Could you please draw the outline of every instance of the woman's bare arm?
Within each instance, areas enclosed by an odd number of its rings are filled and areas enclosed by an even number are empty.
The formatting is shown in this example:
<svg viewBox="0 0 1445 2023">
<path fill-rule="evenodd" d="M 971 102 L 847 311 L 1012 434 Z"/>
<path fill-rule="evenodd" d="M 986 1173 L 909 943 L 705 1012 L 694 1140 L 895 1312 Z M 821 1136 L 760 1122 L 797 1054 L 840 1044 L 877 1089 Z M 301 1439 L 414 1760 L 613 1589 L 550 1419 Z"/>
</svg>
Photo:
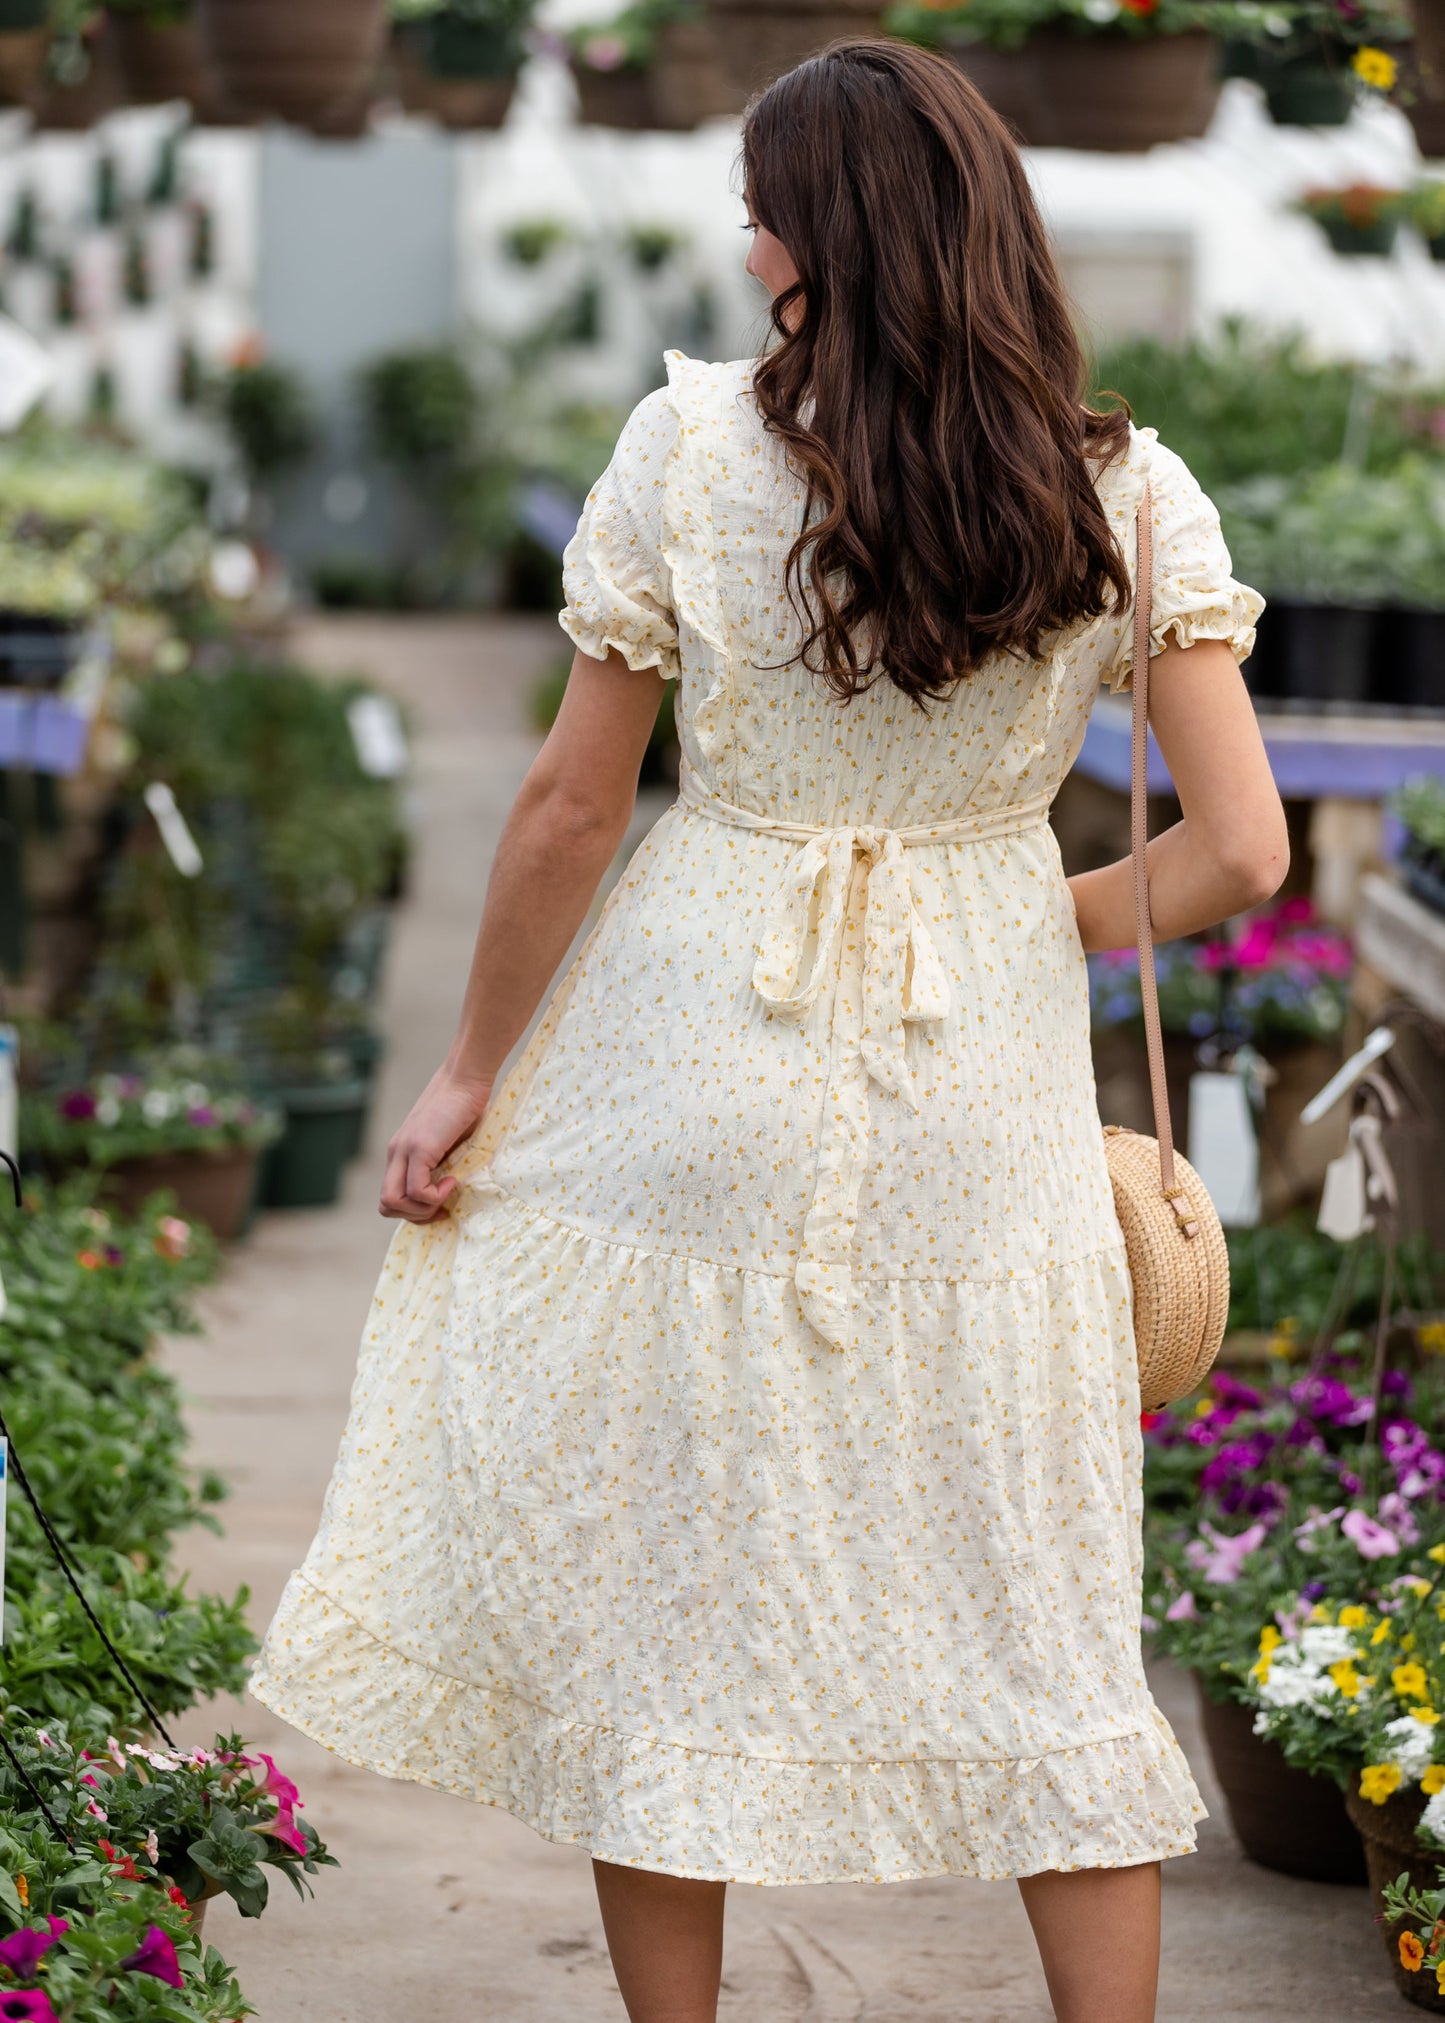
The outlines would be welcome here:
<svg viewBox="0 0 1445 2023">
<path fill-rule="evenodd" d="M 633 672 L 616 652 L 601 661 L 577 652 L 556 723 L 521 787 L 502 834 L 489 882 L 458 1030 L 449 1054 L 389 1144 L 380 1213 L 423 1223 L 442 1212 L 458 1185 L 450 1176 L 435 1180 L 436 1167 L 480 1123 L 502 1064 L 524 1030 L 586 915 L 604 873 L 624 837 L 634 807 L 639 769 L 660 701 L 657 669 Z"/>
<path fill-rule="evenodd" d="M 1182 819 L 1149 844 L 1150 911 L 1156 938 L 1165 940 L 1212 927 L 1275 893 L 1289 868 L 1286 821 L 1248 693 L 1228 644 L 1208 639 L 1184 649 L 1171 641 L 1149 664 L 1149 718 L 1181 803 Z M 1127 858 L 1068 880 L 1085 950 L 1107 950 L 1133 945 L 1136 935 L 1131 861 Z"/>
</svg>

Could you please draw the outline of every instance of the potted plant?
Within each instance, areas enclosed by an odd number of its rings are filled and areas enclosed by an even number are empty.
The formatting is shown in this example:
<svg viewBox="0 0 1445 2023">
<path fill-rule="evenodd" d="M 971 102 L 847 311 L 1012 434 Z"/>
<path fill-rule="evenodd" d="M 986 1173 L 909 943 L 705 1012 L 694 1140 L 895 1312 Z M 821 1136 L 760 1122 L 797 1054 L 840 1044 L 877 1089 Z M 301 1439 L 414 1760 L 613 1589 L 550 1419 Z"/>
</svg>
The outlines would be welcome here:
<svg viewBox="0 0 1445 2023">
<path fill-rule="evenodd" d="M 235 120 L 225 107 L 201 42 L 194 0 L 106 0 L 118 59 L 131 101 L 143 105 L 185 101 L 196 119 L 204 124 Z"/>
<path fill-rule="evenodd" d="M 1445 261 L 1445 178 L 1423 179 L 1412 187 L 1407 196 L 1407 214 L 1409 221 L 1421 237 L 1434 260 Z"/>
<path fill-rule="evenodd" d="M 1404 845 L 1400 861 L 1406 884 L 1416 897 L 1436 912 L 1445 915 L 1445 784 L 1430 775 L 1411 779 L 1392 799 L 1391 808 L 1404 829 Z"/>
<path fill-rule="evenodd" d="M 281 1118 L 236 1089 L 189 1071 L 182 1060 L 172 1067 L 160 1063 L 143 1072 L 101 1074 L 25 1100 L 22 1109 L 22 1141 L 27 1153 L 57 1172 L 85 1165 L 99 1172 L 101 1192 L 123 1212 L 134 1215 L 153 1192 L 170 1190 L 184 1219 L 205 1223 L 221 1241 L 240 1235 L 252 1204 L 261 1154 L 280 1134 Z"/>
<path fill-rule="evenodd" d="M 1336 188 L 1316 187 L 1304 191 L 1293 208 L 1317 222 L 1336 252 L 1348 257 L 1385 256 L 1392 251 L 1402 219 L 1408 214 L 1408 199 L 1402 190 L 1363 183 L 1358 183 Z"/>
<path fill-rule="evenodd" d="M 1416 1541 L 1402 1571 L 1399 1552 L 1381 1549 L 1377 1534 L 1396 1537 L 1387 1527 L 1363 1521 L 1357 1534 L 1369 1572 L 1347 1582 L 1313 1581 L 1264 1624 L 1245 1692 L 1260 1733 L 1278 1741 L 1290 1761 L 1328 1773 L 1341 1785 L 1350 1818 L 1361 1836 L 1384 1941 L 1400 1993 L 1422 2008 L 1445 2014 L 1445 1974 L 1423 1973 L 1426 1949 L 1416 1932 L 1414 1947 L 1387 1926 L 1439 1887 L 1439 1850 L 1445 1843 L 1445 1741 L 1439 1734 L 1445 1682 L 1441 1637 L 1445 1591 L 1437 1582 L 1445 1548 L 1432 1498 L 1415 1524 Z M 1432 1921 L 1428 1946 L 1439 1955 Z M 1427 1442 L 1420 1451 L 1439 1458 Z"/>
<path fill-rule="evenodd" d="M 225 99 L 255 114 L 270 114 L 305 125 L 342 113 L 365 96 L 382 56 L 387 26 L 387 0 L 195 0 L 202 45 Z"/>
<path fill-rule="evenodd" d="M 579 116 L 583 123 L 632 129 L 690 130 L 708 118 L 740 110 L 743 95 L 730 78 L 722 59 L 720 31 L 702 10 L 700 0 L 635 0 L 616 16 L 575 29 L 568 36 L 569 59 L 579 95 Z"/>
<path fill-rule="evenodd" d="M 1442 1401 L 1442 1375 L 1425 1361 L 1416 1373 L 1385 1372 L 1382 1435 L 1373 1438 L 1372 1377 L 1352 1337 L 1317 1353 L 1307 1368 L 1253 1387 L 1220 1371 L 1197 1409 L 1145 1415 L 1147 1600 L 1151 1641 L 1196 1673 L 1211 1749 L 1237 1832 L 1248 1853 L 1266 1865 L 1333 1881 L 1358 1877 L 1360 1850 L 1346 1823 L 1341 1787 L 1358 1758 L 1336 1747 L 1296 1750 L 1286 1725 L 1260 1719 L 1260 1654 L 1297 1638 L 1324 1594 L 1363 1599 L 1412 1573 L 1421 1555 L 1445 1538 L 1445 1455 L 1433 1445 Z M 1269 1696 L 1284 1711 L 1290 1682 L 1285 1667 Z"/>
<path fill-rule="evenodd" d="M 436 0 L 411 0 L 397 12 L 393 48 L 402 104 L 409 111 L 427 114 L 452 131 L 500 128 L 510 106 L 527 52 L 526 37 L 535 9 L 535 0 L 449 0 L 449 4 L 436 4 Z"/>
<path fill-rule="evenodd" d="M 34 108 L 35 124 L 43 129 L 71 132 L 89 131 L 125 102 L 125 87 L 110 17 L 82 6 L 72 17 L 67 34 L 54 34 L 47 64 L 46 81 Z"/>
<path fill-rule="evenodd" d="M 50 0 L 0 0 L 0 105 L 29 105 L 42 85 L 50 38 Z"/>
<path fill-rule="evenodd" d="M 1051 17 L 1032 33 L 1033 70 L 1043 127 L 1051 145 L 1106 151 L 1141 151 L 1161 143 L 1202 135 L 1212 119 L 1220 88 L 1218 34 L 1238 11 L 1225 0 L 1086 0 L 1058 0 Z"/>
<path fill-rule="evenodd" d="M 1034 66 L 1033 31 L 1054 14 L 1054 0 L 966 0 L 958 6 L 934 6 L 926 0 L 908 0 L 908 4 L 893 6 L 885 18 L 885 29 L 892 35 L 947 55 L 969 78 L 1024 144 L 1045 145 L 1050 142 Z"/>
<path fill-rule="evenodd" d="M 1337 126 L 1347 122 L 1363 87 L 1390 90 L 1397 58 L 1393 52 L 1408 34 L 1408 25 L 1397 0 L 1296 0 L 1288 7 L 1255 9 L 1244 72 L 1260 85 L 1271 119 L 1280 125 Z"/>
</svg>

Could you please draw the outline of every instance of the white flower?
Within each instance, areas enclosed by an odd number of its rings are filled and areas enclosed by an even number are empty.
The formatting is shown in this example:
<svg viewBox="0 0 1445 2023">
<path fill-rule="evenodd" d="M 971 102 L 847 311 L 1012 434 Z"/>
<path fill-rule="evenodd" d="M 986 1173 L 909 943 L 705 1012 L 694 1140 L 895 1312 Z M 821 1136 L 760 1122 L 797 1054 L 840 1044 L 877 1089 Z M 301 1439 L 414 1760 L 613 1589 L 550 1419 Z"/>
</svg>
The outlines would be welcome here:
<svg viewBox="0 0 1445 2023">
<path fill-rule="evenodd" d="M 146 1091 L 142 1101 L 142 1114 L 147 1123 L 157 1125 L 167 1120 L 173 1113 L 176 1106 L 174 1097 L 167 1089 L 153 1088 Z"/>
<path fill-rule="evenodd" d="M 1430 1798 L 1419 1820 L 1419 1830 L 1438 1845 L 1445 1846 L 1445 1789 Z"/>
<path fill-rule="evenodd" d="M 103 1127 L 112 1127 L 119 1122 L 121 1115 L 121 1104 L 114 1095 L 104 1095 L 96 1102 L 95 1121 Z"/>
<path fill-rule="evenodd" d="M 1339 1692 L 1335 1682 L 1295 1647 L 1278 1648 L 1272 1655 L 1267 1677 L 1258 1686 L 1259 1697 L 1267 1706 L 1278 1707 L 1320 1704 Z"/>
<path fill-rule="evenodd" d="M 1097 24 L 1106 24 L 1116 18 L 1120 11 L 1119 0 L 1083 0 L 1083 12 L 1089 20 Z"/>
<path fill-rule="evenodd" d="M 1347 1629 L 1331 1625 L 1313 1625 L 1302 1629 L 1299 1641 L 1299 1647 L 1304 1658 L 1312 1665 L 1323 1668 L 1331 1664 L 1352 1659 L 1358 1655 L 1353 1633 Z"/>
<path fill-rule="evenodd" d="M 206 1086 L 193 1080 L 183 1086 L 181 1094 L 187 1107 L 195 1108 L 208 1106 L 210 1099 L 209 1091 Z"/>
<path fill-rule="evenodd" d="M 1413 1715 L 1407 1714 L 1389 1722 L 1383 1731 L 1397 1744 L 1391 1752 L 1391 1758 L 1398 1766 L 1405 1783 L 1416 1783 L 1432 1759 L 1432 1739 L 1431 1726 L 1416 1720 Z"/>
<path fill-rule="evenodd" d="M 1269 1734 L 1272 1726 L 1272 1718 L 1269 1710 L 1261 1708 L 1257 1711 L 1254 1719 L 1252 1732 L 1257 1736 L 1265 1736 Z"/>
</svg>

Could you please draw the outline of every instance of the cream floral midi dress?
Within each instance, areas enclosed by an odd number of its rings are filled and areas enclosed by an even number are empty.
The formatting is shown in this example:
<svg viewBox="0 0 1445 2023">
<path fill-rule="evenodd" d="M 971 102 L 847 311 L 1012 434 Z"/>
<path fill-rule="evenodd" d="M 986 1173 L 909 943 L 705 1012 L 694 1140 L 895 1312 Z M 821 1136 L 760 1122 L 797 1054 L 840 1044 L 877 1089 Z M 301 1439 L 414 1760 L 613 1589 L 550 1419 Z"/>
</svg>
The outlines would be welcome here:
<svg viewBox="0 0 1445 2023">
<path fill-rule="evenodd" d="M 782 573 L 802 512 L 802 490 L 750 400 L 749 367 L 668 356 L 669 383 L 635 410 L 567 553 L 565 630 L 587 653 L 678 676 L 683 791 L 634 856 L 477 1136 L 451 1162 L 465 1183 L 456 1213 L 396 1232 L 366 1329 L 348 1425 L 317 1540 L 286 1590 L 252 1685 L 267 1707 L 356 1763 L 493 1804 L 610 1862 L 690 1876 L 778 1884 L 1119 1866 L 1188 1852 L 1205 1808 L 1140 1663 L 1140 1406 L 1124 1248 L 1111 1200 L 1091 1066 L 1085 962 L 1047 813 L 1103 682 L 1128 685 L 1129 617 L 1104 615 L 1034 662 L 991 661 L 925 716 L 883 680 L 846 706 L 786 660 L 798 636 Z M 1154 645 L 1218 638 L 1246 656 L 1263 599 L 1233 579 L 1216 512 L 1179 458 L 1144 428 L 1097 483 L 1132 567 L 1132 517 L 1149 478 L 1155 526 Z"/>
</svg>

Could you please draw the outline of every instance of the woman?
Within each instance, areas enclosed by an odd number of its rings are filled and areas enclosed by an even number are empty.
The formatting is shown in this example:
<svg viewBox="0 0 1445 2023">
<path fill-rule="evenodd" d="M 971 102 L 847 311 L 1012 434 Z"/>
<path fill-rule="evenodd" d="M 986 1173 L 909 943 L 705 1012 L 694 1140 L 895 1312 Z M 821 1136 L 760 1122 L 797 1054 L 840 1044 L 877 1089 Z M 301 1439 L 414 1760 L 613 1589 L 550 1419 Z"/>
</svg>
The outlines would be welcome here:
<svg viewBox="0 0 1445 2023">
<path fill-rule="evenodd" d="M 578 649 L 560 718 L 518 796 L 492 874 L 457 1042 L 389 1147 L 382 1213 L 404 1219 L 379 1287 L 321 1534 L 273 1624 L 254 1690 L 277 1712 L 360 1764 L 473 1796 L 591 1851 L 611 1956 L 632 2023 L 710 2023 L 717 2009 L 725 1883 L 1017 1876 L 1061 2023 L 1142 2023 L 1154 2013 L 1160 1860 L 1189 1851 L 1204 1806 L 1141 1669 L 1139 1400 L 1125 1256 L 1112 1203 L 1091 1073 L 1084 951 L 1128 944 L 1135 932 L 1127 862 L 1064 881 L 1047 813 L 1101 682 L 1128 683 L 1134 513 L 1149 482 L 1155 542 L 1152 714 L 1185 817 L 1150 846 L 1155 931 L 1165 938 L 1209 926 L 1272 893 L 1287 863 L 1283 818 L 1239 674 L 1263 600 L 1233 579 L 1217 516 L 1178 457 L 1121 413 L 1092 414 L 1063 292 L 1017 151 L 1001 122 L 953 67 L 901 44 L 843 44 L 777 81 L 745 122 L 751 270 L 772 291 L 775 344 L 756 362 L 712 367 L 670 355 L 669 384 L 638 407 L 567 551 L 564 626 Z M 632 859 L 515 1071 L 493 1088 L 623 838 L 662 677 L 679 673 L 683 792 Z"/>
</svg>

